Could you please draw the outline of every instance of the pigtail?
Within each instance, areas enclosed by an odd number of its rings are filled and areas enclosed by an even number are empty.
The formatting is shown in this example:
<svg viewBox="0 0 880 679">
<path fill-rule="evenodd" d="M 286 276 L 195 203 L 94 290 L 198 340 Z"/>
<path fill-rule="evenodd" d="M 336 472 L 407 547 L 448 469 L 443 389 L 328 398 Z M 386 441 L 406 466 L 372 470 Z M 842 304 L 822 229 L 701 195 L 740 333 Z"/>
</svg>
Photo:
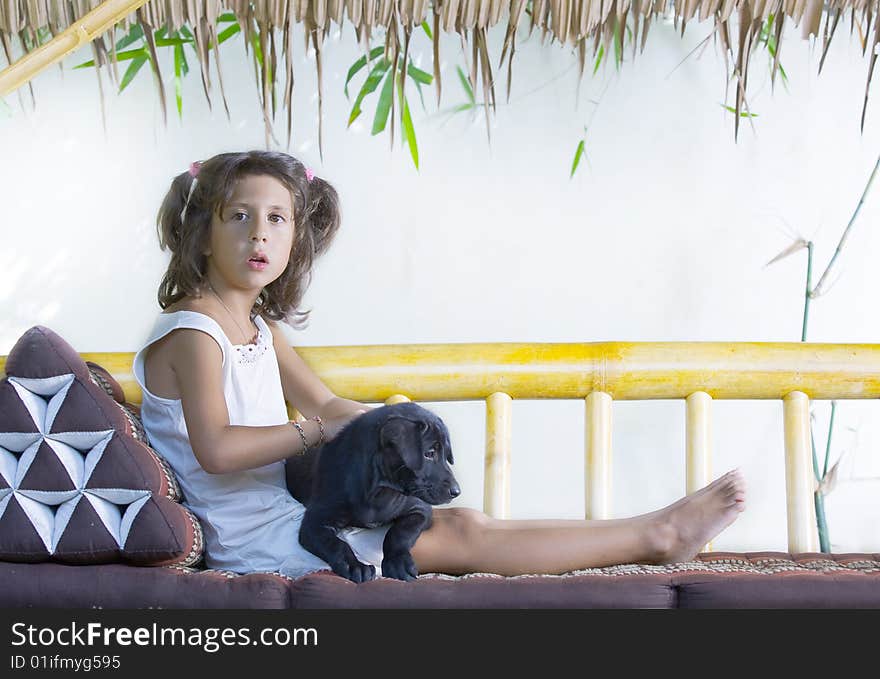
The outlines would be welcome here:
<svg viewBox="0 0 880 679">
<path fill-rule="evenodd" d="M 308 204 L 306 209 L 307 219 L 312 231 L 314 252 L 316 257 L 326 252 L 333 241 L 341 223 L 341 216 L 338 195 L 333 186 L 316 175 L 308 184 Z"/>
<path fill-rule="evenodd" d="M 174 178 L 157 214 L 157 229 L 160 248 L 163 252 L 167 247 L 173 253 L 179 251 L 181 242 L 181 235 L 182 227 L 181 214 L 187 198 L 193 178 L 188 172 L 184 172 Z"/>
<path fill-rule="evenodd" d="M 200 251 L 201 239 L 198 232 L 206 228 L 204 210 L 199 208 L 199 196 L 198 185 L 194 186 L 195 178 L 190 172 L 184 172 L 174 177 L 157 214 L 157 229 L 159 244 L 162 251 L 168 249 L 171 253 L 171 259 L 159 286 L 158 299 L 160 307 L 164 309 L 185 296 L 195 294 L 204 276 L 204 256 Z"/>
</svg>

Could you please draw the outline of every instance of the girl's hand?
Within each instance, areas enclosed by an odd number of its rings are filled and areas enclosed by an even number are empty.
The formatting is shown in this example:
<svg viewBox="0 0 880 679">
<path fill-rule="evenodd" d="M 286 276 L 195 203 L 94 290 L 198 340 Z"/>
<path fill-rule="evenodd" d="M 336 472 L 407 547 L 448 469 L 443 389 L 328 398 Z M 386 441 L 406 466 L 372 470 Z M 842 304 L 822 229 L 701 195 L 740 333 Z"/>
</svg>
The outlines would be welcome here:
<svg viewBox="0 0 880 679">
<path fill-rule="evenodd" d="M 346 425 L 367 411 L 366 409 L 349 411 L 340 415 L 323 420 L 325 436 L 325 442 L 334 439 Z"/>
</svg>

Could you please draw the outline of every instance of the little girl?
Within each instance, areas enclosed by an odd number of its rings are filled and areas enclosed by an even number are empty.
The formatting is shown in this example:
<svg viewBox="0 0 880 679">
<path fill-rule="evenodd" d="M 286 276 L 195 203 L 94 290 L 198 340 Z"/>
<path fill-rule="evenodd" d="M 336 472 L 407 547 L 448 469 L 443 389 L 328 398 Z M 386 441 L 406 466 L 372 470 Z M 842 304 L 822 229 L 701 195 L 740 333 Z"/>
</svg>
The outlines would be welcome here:
<svg viewBox="0 0 880 679">
<path fill-rule="evenodd" d="M 189 506 L 204 527 L 206 566 L 239 572 L 278 571 L 294 577 L 329 567 L 299 545 L 298 533 L 305 508 L 286 491 L 284 459 L 333 438 L 348 422 L 367 411 L 369 406 L 335 396 L 288 344 L 278 322 L 293 320 L 298 328 L 309 314 L 297 310 L 310 280 L 313 263 L 328 248 L 340 225 L 337 191 L 294 158 L 281 152 L 222 153 L 175 177 L 158 214 L 160 246 L 171 250 L 171 260 L 158 290 L 161 312 L 145 345 L 134 357 L 134 374 L 143 391 L 142 418 L 152 446 L 173 466 Z M 435 508 L 433 524 L 417 540 L 411 553 L 419 572 L 523 574 L 552 573 L 624 563 L 666 563 L 690 560 L 744 509 L 744 481 L 737 470 L 662 509 L 630 518 L 598 521 L 498 520 L 466 508 Z M 359 559 L 380 571 L 385 527 L 341 531 Z M 285 400 L 309 419 L 301 423 L 288 421 Z"/>
</svg>

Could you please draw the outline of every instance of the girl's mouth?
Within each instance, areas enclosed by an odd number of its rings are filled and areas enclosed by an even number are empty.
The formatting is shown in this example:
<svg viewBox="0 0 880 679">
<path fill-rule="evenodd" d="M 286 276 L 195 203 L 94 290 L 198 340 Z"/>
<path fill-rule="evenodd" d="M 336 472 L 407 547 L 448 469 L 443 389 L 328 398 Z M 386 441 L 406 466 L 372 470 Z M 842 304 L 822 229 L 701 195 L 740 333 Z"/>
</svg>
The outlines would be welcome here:
<svg viewBox="0 0 880 679">
<path fill-rule="evenodd" d="M 265 269 L 268 265 L 268 261 L 264 254 L 258 254 L 249 258 L 248 263 L 249 268 L 253 270 L 261 271 Z"/>
</svg>

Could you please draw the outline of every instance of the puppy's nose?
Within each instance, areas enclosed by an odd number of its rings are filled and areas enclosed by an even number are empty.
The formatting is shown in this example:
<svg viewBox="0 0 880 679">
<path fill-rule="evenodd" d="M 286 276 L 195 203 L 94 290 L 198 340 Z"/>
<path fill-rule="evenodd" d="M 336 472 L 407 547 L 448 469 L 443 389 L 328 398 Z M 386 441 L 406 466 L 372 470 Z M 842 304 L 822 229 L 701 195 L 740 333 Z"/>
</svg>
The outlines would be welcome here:
<svg viewBox="0 0 880 679">
<path fill-rule="evenodd" d="M 453 499 L 460 495 L 461 491 L 457 483 L 453 483 L 450 487 L 448 492 Z"/>
</svg>

